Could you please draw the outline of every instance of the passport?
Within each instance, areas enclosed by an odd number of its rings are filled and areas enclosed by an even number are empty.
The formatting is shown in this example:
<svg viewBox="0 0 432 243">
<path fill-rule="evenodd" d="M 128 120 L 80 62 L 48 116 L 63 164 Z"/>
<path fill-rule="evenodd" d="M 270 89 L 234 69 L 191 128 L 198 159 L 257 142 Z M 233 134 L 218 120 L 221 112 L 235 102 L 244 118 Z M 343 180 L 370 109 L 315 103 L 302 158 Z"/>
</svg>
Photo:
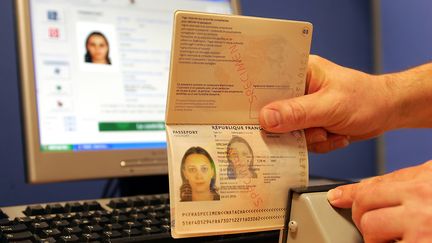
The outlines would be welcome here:
<svg viewBox="0 0 432 243">
<path fill-rule="evenodd" d="M 270 102 L 304 95 L 308 61 L 313 27 L 306 22 L 230 15 L 177 11 L 174 19 L 170 74 L 166 112 L 166 126 L 170 192 L 171 224 L 172 237 L 177 238 L 282 229 L 286 212 L 287 193 L 290 187 L 308 186 L 308 162 L 306 141 L 303 130 L 282 134 L 267 133 L 259 126 L 258 115 L 261 108 Z"/>
</svg>

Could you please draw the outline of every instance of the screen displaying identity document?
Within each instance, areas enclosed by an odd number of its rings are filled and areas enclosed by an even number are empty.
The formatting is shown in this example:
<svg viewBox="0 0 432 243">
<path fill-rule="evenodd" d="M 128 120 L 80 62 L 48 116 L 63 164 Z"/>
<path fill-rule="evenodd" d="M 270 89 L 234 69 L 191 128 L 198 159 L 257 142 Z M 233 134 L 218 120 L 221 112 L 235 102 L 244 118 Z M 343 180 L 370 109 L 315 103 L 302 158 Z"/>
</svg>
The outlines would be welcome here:
<svg viewBox="0 0 432 243">
<path fill-rule="evenodd" d="M 312 33 L 312 24 L 305 22 L 227 15 L 208 14 L 193 12 L 177 11 L 175 15 L 171 60 L 170 80 L 166 113 L 166 128 L 167 132 L 172 235 L 176 238 L 279 229 L 283 228 L 288 190 L 292 187 L 306 186 L 308 182 L 308 167 L 307 148 L 303 130 L 282 134 L 268 133 L 259 126 L 258 113 L 263 106 L 273 101 L 304 95 L 308 59 Z"/>
</svg>

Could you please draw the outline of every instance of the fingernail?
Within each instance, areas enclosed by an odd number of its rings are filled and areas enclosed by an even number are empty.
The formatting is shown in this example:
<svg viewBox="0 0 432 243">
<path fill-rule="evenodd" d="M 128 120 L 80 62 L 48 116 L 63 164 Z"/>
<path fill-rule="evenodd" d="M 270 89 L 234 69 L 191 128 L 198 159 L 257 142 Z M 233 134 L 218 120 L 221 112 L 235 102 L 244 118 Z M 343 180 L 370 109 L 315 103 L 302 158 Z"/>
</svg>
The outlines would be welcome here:
<svg viewBox="0 0 432 243">
<path fill-rule="evenodd" d="M 311 141 L 312 140 L 311 142 L 310 140 L 310 143 L 314 143 L 323 142 L 327 140 L 327 138 L 326 134 L 322 133 L 319 133 L 312 137 Z"/>
<path fill-rule="evenodd" d="M 281 120 L 281 116 L 279 112 L 275 110 L 269 109 L 265 109 L 263 113 L 264 115 L 264 121 L 267 128 L 271 127 L 275 127 L 279 125 Z"/>
<path fill-rule="evenodd" d="M 336 140 L 334 143 L 334 147 L 337 148 L 343 148 L 349 145 L 349 143 L 348 139 L 344 138 L 342 139 Z"/>
<path fill-rule="evenodd" d="M 327 194 L 327 198 L 330 203 L 334 202 L 341 198 L 342 194 L 342 191 L 339 189 L 333 189 L 329 190 Z"/>
</svg>

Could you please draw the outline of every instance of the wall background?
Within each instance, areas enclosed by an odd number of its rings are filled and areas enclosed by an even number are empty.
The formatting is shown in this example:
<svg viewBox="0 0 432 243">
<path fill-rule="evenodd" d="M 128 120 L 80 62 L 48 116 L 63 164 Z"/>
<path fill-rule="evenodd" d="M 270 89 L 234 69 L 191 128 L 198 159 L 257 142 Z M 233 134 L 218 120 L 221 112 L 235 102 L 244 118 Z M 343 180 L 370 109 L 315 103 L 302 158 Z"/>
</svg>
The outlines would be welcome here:
<svg viewBox="0 0 432 243">
<path fill-rule="evenodd" d="M 100 197 L 108 180 L 100 180 L 59 183 L 43 185 L 29 185 L 25 183 L 25 174 L 20 110 L 19 87 L 15 41 L 13 0 L 0 1 L 0 112 L 0 206 L 55 201 L 88 199 Z M 310 21 L 314 24 L 314 32 L 312 53 L 321 55 L 339 64 L 369 72 L 373 71 L 371 11 L 369 2 L 356 0 L 334 0 L 330 1 L 312 0 L 307 1 L 297 0 L 288 1 L 284 0 L 265 1 L 255 0 L 242 0 L 243 14 L 249 15 Z M 432 33 L 429 29 L 432 18 L 427 10 L 432 8 L 432 4 L 426 0 L 382 0 L 383 66 L 384 71 L 392 71 L 429 60 L 431 56 L 431 47 Z M 310 154 L 310 174 L 340 178 L 357 178 L 374 175 L 376 170 L 374 162 L 376 157 L 375 140 L 352 144 L 348 148 L 323 155 Z M 387 134 L 385 138 L 387 159 L 392 162 L 388 164 L 388 169 L 404 165 L 403 161 L 421 162 L 430 157 L 431 134 L 427 135 L 423 131 L 418 134 L 404 131 Z M 405 152 L 401 148 L 406 146 L 405 140 L 411 141 L 411 147 Z M 411 153 L 419 157 L 410 157 L 404 160 L 403 156 Z M 401 37 L 399 42 L 394 41 L 396 37 Z M 417 151 L 420 147 L 424 148 L 421 153 Z M 417 38 L 409 38 L 407 33 Z M 417 146 L 417 141 L 422 144 Z M 414 49 L 411 53 L 408 49 Z"/>
<path fill-rule="evenodd" d="M 430 27 L 432 24 L 432 17 L 431 13 L 432 5 L 432 1 L 426 0 L 412 0 L 408 1 L 400 0 L 381 0 L 382 56 L 382 71 L 386 73 L 403 70 L 424 63 L 432 61 L 432 32 Z M 390 132 L 384 135 L 384 139 L 386 163 L 386 171 L 391 171 L 411 165 L 419 164 L 432 159 L 432 129 L 405 129 L 403 130 Z"/>
</svg>

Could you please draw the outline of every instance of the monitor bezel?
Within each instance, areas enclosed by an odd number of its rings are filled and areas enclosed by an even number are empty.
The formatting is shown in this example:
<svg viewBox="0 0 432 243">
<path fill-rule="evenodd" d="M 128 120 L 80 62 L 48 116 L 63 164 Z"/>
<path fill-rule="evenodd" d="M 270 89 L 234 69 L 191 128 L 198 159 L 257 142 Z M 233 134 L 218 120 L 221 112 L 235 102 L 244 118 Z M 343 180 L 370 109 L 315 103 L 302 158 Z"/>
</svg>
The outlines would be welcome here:
<svg viewBox="0 0 432 243">
<path fill-rule="evenodd" d="M 42 152 L 39 136 L 39 123 L 37 111 L 37 101 L 35 91 L 35 76 L 31 30 L 30 15 L 30 0 L 18 0 L 13 2 L 15 2 L 18 56 L 20 81 L 21 107 L 23 120 L 22 124 L 24 132 L 24 146 L 26 165 L 27 182 L 32 184 L 92 179 L 152 175 L 166 175 L 168 171 L 166 148 L 158 149 L 136 149 L 101 151 L 60 152 Z M 234 14 L 240 14 L 240 5 L 239 0 L 230 0 Z"/>
</svg>

